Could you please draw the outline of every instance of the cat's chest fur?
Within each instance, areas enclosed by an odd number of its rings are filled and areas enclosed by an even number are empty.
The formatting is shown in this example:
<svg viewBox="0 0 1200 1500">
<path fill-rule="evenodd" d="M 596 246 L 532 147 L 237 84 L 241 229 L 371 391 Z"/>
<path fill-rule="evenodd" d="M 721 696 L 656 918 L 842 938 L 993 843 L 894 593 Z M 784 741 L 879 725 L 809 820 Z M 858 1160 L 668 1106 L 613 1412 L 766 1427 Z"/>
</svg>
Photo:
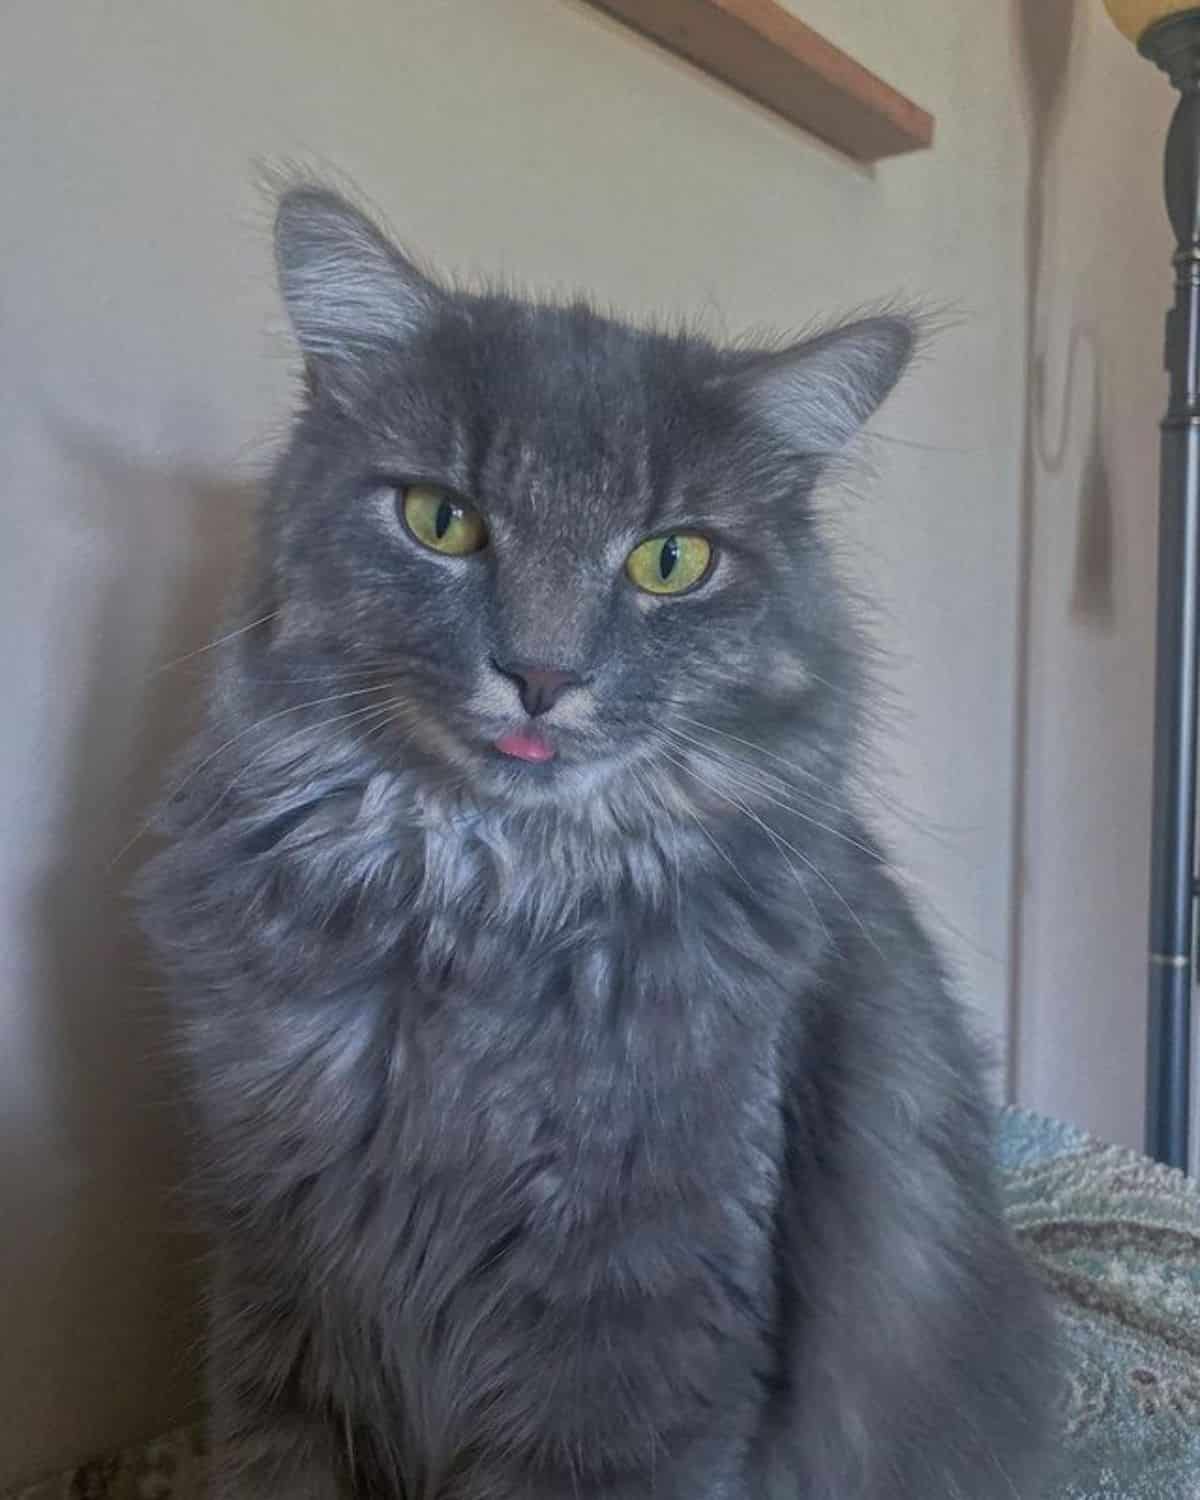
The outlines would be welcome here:
<svg viewBox="0 0 1200 1500">
<path fill-rule="evenodd" d="M 580 884 L 597 853 L 559 845 L 560 871 L 522 869 L 521 857 L 466 837 L 439 835 L 407 900 L 394 913 L 397 935 L 391 960 L 354 1001 L 360 1024 L 346 1035 L 351 1052 L 371 1037 L 360 1075 L 373 1079 L 371 1123 L 361 1123 L 355 1166 L 392 1229 L 404 1199 L 432 1201 L 449 1185 L 461 1238 L 485 1240 L 512 1232 L 553 1252 L 554 1272 L 578 1270 L 588 1282 L 626 1275 L 622 1254 L 648 1225 L 717 1224 L 724 1214 L 767 1213 L 775 1191 L 780 1043 L 785 991 L 759 975 L 757 994 L 699 913 L 690 915 L 676 903 L 643 911 L 624 878 Z M 308 1110 L 315 1133 L 334 1118 L 353 1063 L 334 1054 L 313 1077 Z M 563 910 L 550 905 L 557 881 Z"/>
<path fill-rule="evenodd" d="M 266 1110 L 236 1112 L 241 1184 L 271 1224 L 272 1258 L 284 1258 L 314 1321 L 313 1338 L 359 1328 L 400 1393 L 449 1380 L 458 1394 L 450 1405 L 468 1428 L 485 1405 L 513 1441 L 526 1399 L 545 1403 L 566 1377 L 580 1383 L 580 1414 L 613 1399 L 605 1381 L 620 1378 L 633 1393 L 613 1410 L 613 1452 L 640 1441 L 646 1413 L 660 1404 L 692 1412 L 697 1392 L 718 1390 L 727 1361 L 748 1372 L 763 1365 L 773 1312 L 772 1229 L 782 1157 L 780 1050 L 787 1011 L 788 963 L 748 973 L 731 955 L 738 921 L 721 924 L 682 890 L 646 908 L 637 895 L 653 883 L 654 852 L 627 846 L 625 866 L 604 869 L 605 851 L 559 842 L 557 869 L 524 870 L 521 851 L 467 832 L 396 842 L 413 867 L 358 893 L 358 918 L 390 934 L 379 961 L 358 982 L 312 998 L 298 1027 L 295 1012 L 260 1012 L 257 1035 L 242 1035 L 239 1069 Z M 594 1347 L 583 1371 L 573 1361 L 596 1326 L 622 1331 L 620 1375 Z M 447 1343 L 447 1329 L 475 1329 L 469 1344 Z M 566 906 L 556 913 L 545 902 L 557 882 Z M 502 1351 L 505 1396 L 495 1387 Z M 646 1365 L 629 1353 L 642 1340 Z M 741 944 L 759 941 L 747 924 Z"/>
</svg>

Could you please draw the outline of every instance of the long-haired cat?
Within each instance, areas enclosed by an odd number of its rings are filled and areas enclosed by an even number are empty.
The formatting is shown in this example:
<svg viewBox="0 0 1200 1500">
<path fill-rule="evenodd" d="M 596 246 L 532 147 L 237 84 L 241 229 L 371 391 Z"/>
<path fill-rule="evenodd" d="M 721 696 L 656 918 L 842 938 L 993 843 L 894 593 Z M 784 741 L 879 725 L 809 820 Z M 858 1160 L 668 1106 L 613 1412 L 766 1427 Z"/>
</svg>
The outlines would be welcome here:
<svg viewBox="0 0 1200 1500">
<path fill-rule="evenodd" d="M 163 819 L 170 841 L 144 880 L 145 919 L 170 980 L 199 1119 L 201 1203 L 214 1246 L 210 1380 L 216 1494 L 223 1500 L 651 1500 L 1010 1500 L 1034 1495 L 1047 1405 L 1051 1339 L 1041 1294 L 1003 1226 L 989 1162 L 990 1114 L 979 1059 L 928 940 L 853 805 L 863 703 L 861 649 L 813 507 L 823 473 L 891 389 L 911 353 L 912 327 L 897 315 L 869 318 L 790 346 L 728 349 L 684 332 L 633 328 L 589 308 L 448 288 L 411 264 L 355 206 L 303 184 L 281 197 L 275 235 L 282 292 L 306 366 L 305 399 L 269 487 L 244 629 L 225 645 L 208 719 Z"/>
</svg>

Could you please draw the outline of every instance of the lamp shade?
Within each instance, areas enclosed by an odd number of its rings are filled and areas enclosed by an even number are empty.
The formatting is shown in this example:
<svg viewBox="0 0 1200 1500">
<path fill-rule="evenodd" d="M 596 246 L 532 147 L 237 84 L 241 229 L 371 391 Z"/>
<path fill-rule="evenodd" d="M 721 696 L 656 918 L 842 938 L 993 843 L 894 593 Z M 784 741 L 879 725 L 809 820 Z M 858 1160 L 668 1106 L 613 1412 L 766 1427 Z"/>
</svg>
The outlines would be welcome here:
<svg viewBox="0 0 1200 1500">
<path fill-rule="evenodd" d="M 1180 14 L 1197 8 L 1195 4 L 1169 3 L 1169 0 L 1103 0 L 1116 26 L 1135 43 L 1151 25 L 1174 14 Z"/>
</svg>

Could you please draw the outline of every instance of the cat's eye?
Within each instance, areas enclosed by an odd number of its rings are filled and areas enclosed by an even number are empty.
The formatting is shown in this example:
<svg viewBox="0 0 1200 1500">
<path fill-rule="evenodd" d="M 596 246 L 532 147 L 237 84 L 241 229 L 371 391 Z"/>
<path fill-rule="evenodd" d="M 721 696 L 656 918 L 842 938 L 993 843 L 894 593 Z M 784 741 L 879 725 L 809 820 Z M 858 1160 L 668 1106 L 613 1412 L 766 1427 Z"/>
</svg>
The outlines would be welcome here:
<svg viewBox="0 0 1200 1500">
<path fill-rule="evenodd" d="M 703 582 L 711 570 L 713 551 L 710 542 L 698 533 L 678 532 L 652 538 L 643 542 L 630 553 L 626 563 L 626 571 L 632 582 L 645 592 L 660 595 L 676 595 L 691 590 Z"/>
<path fill-rule="evenodd" d="M 464 504 L 446 491 L 429 484 L 413 484 L 400 489 L 400 510 L 404 524 L 417 541 L 434 551 L 451 556 L 461 556 L 480 551 L 489 539 L 486 524 L 477 510 Z"/>
</svg>

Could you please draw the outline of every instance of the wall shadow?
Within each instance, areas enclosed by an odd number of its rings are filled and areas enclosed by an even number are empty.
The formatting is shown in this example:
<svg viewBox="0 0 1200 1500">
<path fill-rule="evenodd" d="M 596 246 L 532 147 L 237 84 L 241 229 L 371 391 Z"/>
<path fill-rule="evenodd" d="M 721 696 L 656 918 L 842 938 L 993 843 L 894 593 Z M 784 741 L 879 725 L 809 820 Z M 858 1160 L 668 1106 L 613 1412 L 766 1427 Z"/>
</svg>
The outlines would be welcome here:
<svg viewBox="0 0 1200 1500">
<path fill-rule="evenodd" d="M 189 1231 L 181 1187 L 185 1174 L 185 1129 L 160 988 L 137 930 L 127 890 L 150 845 L 142 830 L 172 758 L 198 715 L 209 656 L 165 671 L 160 667 L 219 636 L 232 588 L 242 566 L 254 501 L 253 484 L 155 461 L 45 414 L 46 439 L 63 476 L 59 522 L 80 542 L 86 588 L 63 598 L 54 618 L 56 662 L 75 681 L 58 683 L 72 716 L 63 722 L 62 769 L 52 843 L 30 887 L 27 926 L 35 951 L 35 1021 L 43 1036 L 54 1135 L 46 1154 L 60 1183 L 45 1189 L 45 1228 L 28 1239 L 54 1262 L 26 1268 L 39 1314 L 17 1343 L 32 1372 L 26 1394 L 31 1422 L 47 1411 L 96 1412 L 97 1440 L 107 1447 L 122 1430 L 131 1441 L 195 1414 L 200 1244 Z M 15 1165 L 16 1183 L 0 1183 L 2 1201 L 34 1203 L 42 1189 Z M 83 1417 L 81 1441 L 87 1443 L 92 1419 Z"/>
<path fill-rule="evenodd" d="M 1025 824 L 1028 778 L 1034 535 L 1039 471 L 1059 468 L 1067 452 L 1081 347 L 1091 351 L 1093 377 L 1087 459 L 1082 471 L 1075 567 L 1067 606 L 1079 620 L 1109 627 L 1112 621 L 1112 507 L 1101 438 L 1099 365 L 1094 342 L 1084 329 L 1072 333 L 1061 406 L 1062 430 L 1052 449 L 1045 436 L 1044 357 L 1037 344 L 1046 301 L 1042 280 L 1045 258 L 1049 170 L 1064 108 L 1069 60 L 1077 16 L 1077 0 L 1013 0 L 1013 19 L 1016 50 L 1024 80 L 1030 148 L 1025 207 L 1025 280 L 1026 286 L 1025 365 L 1026 388 L 1020 476 L 1013 798 L 1011 823 L 1012 865 L 1007 1089 L 1010 1100 L 1017 1095 L 1022 1041 L 1022 952 L 1026 847 Z"/>
</svg>

